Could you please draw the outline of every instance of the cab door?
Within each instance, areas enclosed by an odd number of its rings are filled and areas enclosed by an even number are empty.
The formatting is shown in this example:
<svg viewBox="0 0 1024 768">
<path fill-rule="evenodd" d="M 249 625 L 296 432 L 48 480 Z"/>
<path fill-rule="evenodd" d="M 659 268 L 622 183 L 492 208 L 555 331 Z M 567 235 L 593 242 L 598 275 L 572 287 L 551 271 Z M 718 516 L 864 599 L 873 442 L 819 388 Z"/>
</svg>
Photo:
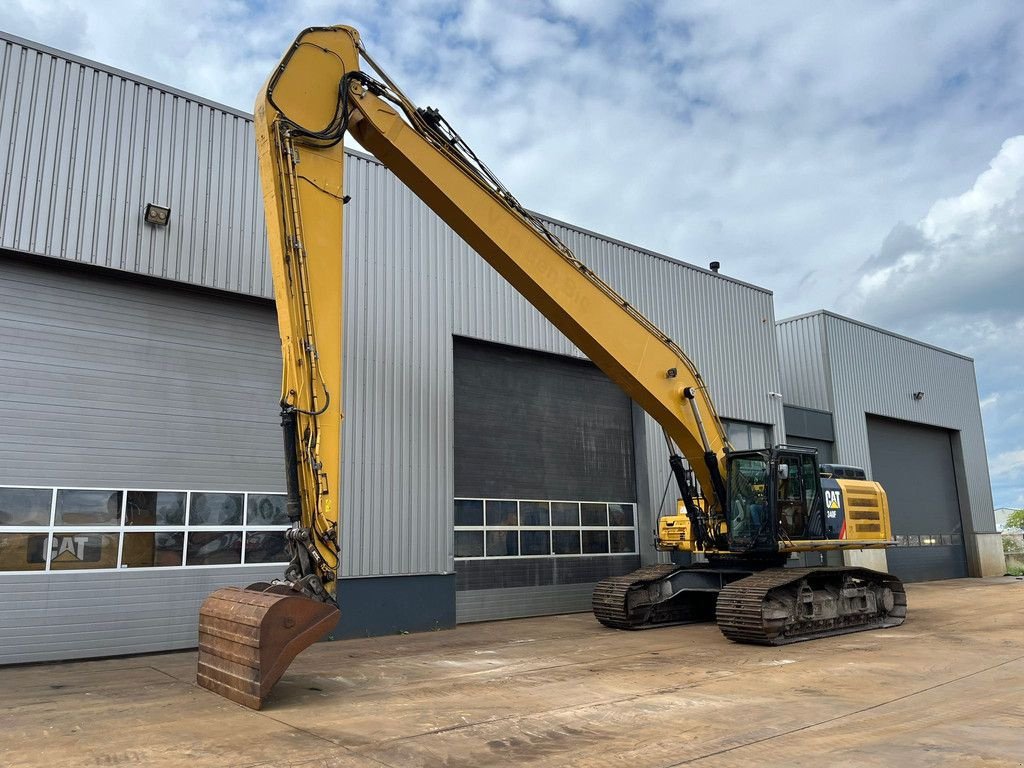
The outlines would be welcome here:
<svg viewBox="0 0 1024 768">
<path fill-rule="evenodd" d="M 825 524 L 820 478 L 815 454 L 811 452 L 779 451 L 775 463 L 775 506 L 780 538 L 794 541 L 824 538 Z"/>
</svg>

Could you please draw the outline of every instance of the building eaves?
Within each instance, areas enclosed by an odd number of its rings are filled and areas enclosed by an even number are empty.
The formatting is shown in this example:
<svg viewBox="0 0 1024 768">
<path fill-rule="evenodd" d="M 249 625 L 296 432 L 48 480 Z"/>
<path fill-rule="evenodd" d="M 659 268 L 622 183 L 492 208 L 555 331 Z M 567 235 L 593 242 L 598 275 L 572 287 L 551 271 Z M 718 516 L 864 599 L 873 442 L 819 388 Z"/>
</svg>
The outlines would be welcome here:
<svg viewBox="0 0 1024 768">
<path fill-rule="evenodd" d="M 817 316 L 825 316 L 844 322 L 852 324 L 926 348 L 974 363 L 974 358 L 910 337 L 852 318 L 838 314 L 828 310 L 820 309 L 809 312 L 781 319 L 776 321 L 777 326 Z"/>
<path fill-rule="evenodd" d="M 85 66 L 153 88 L 159 91 L 201 104 L 214 109 L 252 121 L 252 114 L 214 101 L 105 64 L 20 37 L 4 31 L 0 29 L 0 39 L 65 60 Z"/>
</svg>

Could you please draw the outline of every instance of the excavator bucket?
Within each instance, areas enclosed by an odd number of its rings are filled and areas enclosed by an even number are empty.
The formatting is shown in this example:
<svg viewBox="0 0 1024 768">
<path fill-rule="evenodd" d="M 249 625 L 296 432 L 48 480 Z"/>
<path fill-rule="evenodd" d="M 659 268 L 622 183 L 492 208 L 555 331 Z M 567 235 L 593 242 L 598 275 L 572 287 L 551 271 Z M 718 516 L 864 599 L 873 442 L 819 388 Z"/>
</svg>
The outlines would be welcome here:
<svg viewBox="0 0 1024 768">
<path fill-rule="evenodd" d="M 287 587 L 258 583 L 244 589 L 233 587 L 222 588 L 209 595 L 201 607 L 199 617 L 199 646 L 197 680 L 198 684 L 244 706 L 259 710 L 268 694 L 297 654 L 324 636 L 336 625 L 340 612 L 336 605 L 320 602 L 300 595 Z"/>
</svg>

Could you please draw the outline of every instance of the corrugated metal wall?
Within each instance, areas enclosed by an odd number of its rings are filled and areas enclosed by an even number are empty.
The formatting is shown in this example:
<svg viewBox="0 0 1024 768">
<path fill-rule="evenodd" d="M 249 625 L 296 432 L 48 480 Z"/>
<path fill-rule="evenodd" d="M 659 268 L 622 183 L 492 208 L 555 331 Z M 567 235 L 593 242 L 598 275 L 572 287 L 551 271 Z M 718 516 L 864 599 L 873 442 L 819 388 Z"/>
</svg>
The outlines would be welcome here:
<svg viewBox="0 0 1024 768">
<path fill-rule="evenodd" d="M 777 325 L 777 345 L 779 358 L 782 392 L 785 403 L 829 412 L 833 410 L 832 393 L 829 381 L 828 357 L 824 328 L 824 315 L 816 313 L 779 321 Z"/>
<path fill-rule="evenodd" d="M 964 517 L 969 516 L 975 533 L 995 531 L 991 490 L 974 364 L 971 359 L 826 312 L 819 313 L 778 323 L 778 340 L 784 380 L 790 384 L 783 390 L 787 404 L 823 409 L 822 402 L 834 403 L 835 461 L 870 468 L 871 462 L 865 413 L 940 427 L 958 432 L 964 463 L 963 470 L 966 489 L 959 489 Z M 914 400 L 913 392 L 925 392 L 924 399 Z"/>
<path fill-rule="evenodd" d="M 270 297 L 271 281 L 265 258 L 266 238 L 250 117 L 178 92 L 8 35 L 0 35 L 0 146 L 8 147 L 0 180 L 0 247 L 27 253 L 51 256 L 236 292 Z M 170 226 L 157 228 L 143 223 L 142 213 L 147 202 L 171 207 Z"/>
<path fill-rule="evenodd" d="M 259 296 L 270 296 L 251 124 L 246 116 L 181 92 L 7 36 L 0 49 L 0 143 L 10 147 L 3 166 L 0 247 L 97 265 Z M 343 471 L 343 576 L 365 576 L 450 572 L 452 568 L 452 336 L 461 335 L 562 354 L 580 355 L 571 345 L 384 168 L 370 159 L 352 155 L 347 167 L 346 290 L 346 449 Z M 771 425 L 781 438 L 782 406 L 766 393 L 780 388 L 771 293 L 596 235 L 558 224 L 557 231 L 601 275 L 687 349 L 709 383 L 723 416 Z M 648 417 L 644 434 L 651 472 L 638 498 L 660 498 L 668 475 L 660 431 Z M 171 226 L 156 230 L 141 223 L 142 206 L 150 200 L 172 205 Z"/>
</svg>

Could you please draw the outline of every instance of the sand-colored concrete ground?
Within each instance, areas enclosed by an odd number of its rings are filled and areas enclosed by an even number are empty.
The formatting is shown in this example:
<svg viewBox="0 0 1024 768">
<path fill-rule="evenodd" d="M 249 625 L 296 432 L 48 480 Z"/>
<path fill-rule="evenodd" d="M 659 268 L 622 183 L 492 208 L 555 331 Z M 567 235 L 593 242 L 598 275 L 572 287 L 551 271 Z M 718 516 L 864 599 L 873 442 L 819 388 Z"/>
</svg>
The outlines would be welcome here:
<svg viewBox="0 0 1024 768">
<path fill-rule="evenodd" d="M 630 633 L 603 629 L 587 614 L 462 626 L 453 631 L 318 644 L 293 663 L 263 712 L 251 712 L 194 685 L 194 652 L 0 669 L 0 764 L 3 768 L 107 766 L 292 766 L 304 768 L 524 765 L 567 766 L 892 766 L 1024 766 L 1024 582 L 1010 578 L 909 585 L 910 617 L 903 627 L 772 649 L 729 644 L 712 624 Z"/>
</svg>

